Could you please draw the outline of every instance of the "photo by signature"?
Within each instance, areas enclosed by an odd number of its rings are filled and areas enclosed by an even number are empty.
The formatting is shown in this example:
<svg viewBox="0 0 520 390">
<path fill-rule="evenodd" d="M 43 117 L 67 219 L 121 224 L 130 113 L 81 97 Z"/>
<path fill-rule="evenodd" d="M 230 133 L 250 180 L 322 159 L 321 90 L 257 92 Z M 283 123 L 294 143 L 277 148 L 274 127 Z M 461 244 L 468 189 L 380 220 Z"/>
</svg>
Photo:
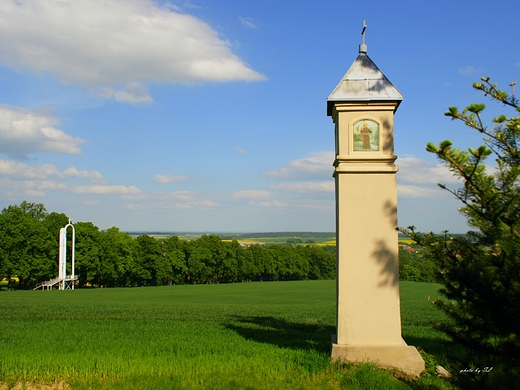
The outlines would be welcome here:
<svg viewBox="0 0 520 390">
<path fill-rule="evenodd" d="M 478 368 L 465 368 L 459 371 L 461 372 L 458 373 L 468 373 L 473 374 L 488 373 L 492 371 L 493 369 L 493 367 L 486 367 L 480 368 L 476 367 Z"/>
</svg>

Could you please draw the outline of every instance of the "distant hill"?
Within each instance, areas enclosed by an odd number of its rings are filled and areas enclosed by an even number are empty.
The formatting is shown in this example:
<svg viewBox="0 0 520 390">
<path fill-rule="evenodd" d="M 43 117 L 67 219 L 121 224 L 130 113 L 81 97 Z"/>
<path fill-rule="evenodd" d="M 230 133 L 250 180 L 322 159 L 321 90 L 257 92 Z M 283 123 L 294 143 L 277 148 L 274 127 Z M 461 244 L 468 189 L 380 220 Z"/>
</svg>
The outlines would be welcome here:
<svg viewBox="0 0 520 390">
<path fill-rule="evenodd" d="M 310 238 L 324 238 L 335 237 L 336 233 L 334 232 L 260 232 L 256 233 L 237 233 L 221 235 L 222 236 L 230 237 L 234 239 L 260 238 L 268 238 L 287 237 Z"/>
<path fill-rule="evenodd" d="M 200 236 L 210 234 L 233 239 L 260 238 L 294 237 L 303 238 L 324 238 L 335 237 L 336 233 L 334 232 L 261 232 L 253 233 L 211 232 L 181 232 L 179 231 L 175 232 L 153 231 L 130 231 L 129 234 L 133 236 L 145 235 L 158 236 Z"/>
</svg>

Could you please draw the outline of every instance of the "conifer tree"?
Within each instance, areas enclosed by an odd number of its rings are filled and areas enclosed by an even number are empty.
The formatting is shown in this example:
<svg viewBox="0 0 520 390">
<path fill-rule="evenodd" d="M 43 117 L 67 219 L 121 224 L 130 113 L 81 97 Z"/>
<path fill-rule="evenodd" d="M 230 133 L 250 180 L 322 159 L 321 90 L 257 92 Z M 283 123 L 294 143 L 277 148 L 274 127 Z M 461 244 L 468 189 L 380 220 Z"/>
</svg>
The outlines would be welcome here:
<svg viewBox="0 0 520 390">
<path fill-rule="evenodd" d="M 451 142 L 446 140 L 437 145 L 429 143 L 426 150 L 436 154 L 438 158 L 462 184 L 461 188 L 451 189 L 442 184 L 438 185 L 454 195 L 462 204 L 460 210 L 466 217 L 471 229 L 466 236 L 454 236 L 417 233 L 413 226 L 400 230 L 422 245 L 426 254 L 436 265 L 437 280 L 444 285 L 440 290 L 444 298 L 435 302 L 448 316 L 449 320 L 438 326 L 454 340 L 466 346 L 473 357 L 481 356 L 480 364 L 492 369 L 485 375 L 459 375 L 459 380 L 477 380 L 479 387 L 513 388 L 520 373 L 520 170 L 520 111 L 518 99 L 501 90 L 487 77 L 472 85 L 494 101 L 514 110 L 513 117 L 504 115 L 494 118 L 492 126 L 486 127 L 482 119 L 485 104 L 471 104 L 461 112 L 455 107 L 450 107 L 445 115 L 483 134 L 484 145 L 464 151 L 454 148 Z M 495 158 L 496 168 L 485 167 L 490 158 Z"/>
</svg>

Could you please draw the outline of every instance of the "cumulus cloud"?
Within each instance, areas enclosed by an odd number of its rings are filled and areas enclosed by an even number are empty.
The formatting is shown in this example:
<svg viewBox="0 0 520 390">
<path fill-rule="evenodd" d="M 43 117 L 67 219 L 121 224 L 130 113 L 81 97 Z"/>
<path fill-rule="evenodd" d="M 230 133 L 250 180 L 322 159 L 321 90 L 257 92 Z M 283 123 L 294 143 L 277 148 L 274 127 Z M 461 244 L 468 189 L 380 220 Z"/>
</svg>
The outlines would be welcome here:
<svg viewBox="0 0 520 390">
<path fill-rule="evenodd" d="M 330 177 L 333 171 L 334 152 L 331 151 L 313 152 L 310 157 L 293 160 L 288 163 L 282 168 L 262 173 L 262 175 L 270 179 L 283 180 L 316 179 L 322 179 L 325 177 Z"/>
<path fill-rule="evenodd" d="M 400 169 L 397 175 L 399 181 L 416 184 L 435 184 L 440 183 L 445 184 L 458 182 L 457 180 L 447 168 L 441 164 L 433 164 L 429 162 L 413 156 L 405 156 L 407 157 L 400 158 L 396 160 L 396 164 Z"/>
<path fill-rule="evenodd" d="M 195 199 L 196 195 L 196 193 L 192 191 L 175 191 L 173 192 L 155 192 L 154 194 L 162 198 L 170 199 L 187 201 L 191 201 Z"/>
<path fill-rule="evenodd" d="M 256 29 L 258 27 L 254 22 L 252 18 L 246 17 L 239 17 L 239 19 L 241 23 L 241 25 L 252 29 Z"/>
<path fill-rule="evenodd" d="M 189 180 L 188 177 L 180 175 L 160 174 L 158 174 L 154 176 L 154 180 L 162 184 L 167 184 L 180 182 L 184 182 Z"/>
<path fill-rule="evenodd" d="M 28 196 L 37 196 L 41 197 L 46 195 L 48 191 L 57 191 L 68 193 L 95 195 L 110 195 L 137 196 L 142 194 L 142 190 L 134 186 L 114 185 L 98 184 L 106 182 L 100 172 L 93 170 L 89 171 L 85 170 L 79 170 L 73 166 L 61 171 L 53 164 L 31 165 L 22 162 L 0 159 L 0 193 L 13 197 Z M 95 184 L 85 185 L 78 185 L 70 179 L 77 179 L 87 181 Z"/>
<path fill-rule="evenodd" d="M 405 198 L 422 198 L 448 195 L 446 192 L 441 190 L 437 185 L 438 183 L 450 185 L 455 188 L 460 183 L 444 165 L 440 164 L 433 164 L 429 162 L 413 156 L 407 156 L 396 160 L 396 165 L 400 168 L 397 174 L 398 190 L 398 196 Z"/>
<path fill-rule="evenodd" d="M 104 90 L 105 94 L 121 101 L 133 102 L 150 99 L 141 89 L 140 94 L 128 87 L 128 83 L 173 82 L 189 83 L 205 81 L 264 80 L 264 76 L 252 69 L 230 50 L 230 44 L 205 22 L 192 16 L 176 12 L 175 8 L 167 5 L 162 6 L 151 0 L 76 0 L 72 1 L 26 0 L 2 0 L 0 7 L 0 61 L 13 68 L 26 68 L 39 73 L 48 72 L 64 83 L 89 87 L 103 87 L 115 85 L 127 85 L 123 90 Z"/>
<path fill-rule="evenodd" d="M 30 110 L 23 108 L 6 105 L 0 105 L 0 153 L 4 153 L 20 158 L 24 158 L 28 154 L 38 152 L 60 153 L 67 154 L 80 154 L 82 150 L 78 147 L 87 141 L 80 138 L 71 136 L 54 127 L 59 124 L 59 120 L 48 113 L 40 110 Z"/>
<path fill-rule="evenodd" d="M 71 189 L 71 192 L 78 194 L 95 194 L 102 195 L 115 194 L 130 195 L 134 195 L 142 193 L 142 190 L 134 186 L 114 185 L 93 185 L 89 186 L 76 186 Z"/>
<path fill-rule="evenodd" d="M 399 196 L 405 198 L 420 198 L 438 196 L 442 195 L 439 187 L 430 187 L 430 188 L 411 185 L 400 184 L 397 186 L 398 194 Z"/>
<path fill-rule="evenodd" d="M 41 180 L 37 179 L 31 180 L 18 180 L 6 175 L 0 174 L 0 194 L 12 198 L 29 197 L 34 196 L 41 197 L 46 195 L 46 191 L 50 190 L 67 191 L 68 187 L 67 185 L 51 180 Z"/>
<path fill-rule="evenodd" d="M 174 208 L 181 209 L 203 208 L 212 208 L 218 206 L 218 203 L 210 200 L 206 200 L 202 199 L 203 200 L 199 200 L 188 202 L 177 202 L 174 204 Z"/>
<path fill-rule="evenodd" d="M 474 76 L 480 74 L 486 70 L 482 68 L 476 68 L 472 66 L 467 66 L 464 68 L 460 68 L 458 69 L 458 73 L 463 75 L 466 76 Z"/>
<path fill-rule="evenodd" d="M 233 197 L 239 199 L 267 199 L 272 197 L 273 195 L 271 192 L 263 190 L 240 190 L 242 191 L 237 191 L 233 193 Z"/>
<path fill-rule="evenodd" d="M 304 193 L 325 192 L 329 193 L 334 191 L 335 185 L 333 180 L 328 181 L 318 182 L 296 182 L 284 183 L 272 186 L 269 188 L 282 190 L 287 192 L 298 193 Z"/>
<path fill-rule="evenodd" d="M 63 171 L 62 175 L 65 177 L 73 177 L 87 180 L 93 182 L 104 182 L 104 178 L 100 172 L 94 170 L 90 171 L 84 171 L 86 170 L 78 171 L 75 167 L 71 167 Z"/>
<path fill-rule="evenodd" d="M 202 197 L 196 191 L 176 191 L 170 192 L 154 191 L 150 193 L 143 194 L 142 198 L 143 202 L 140 206 L 147 208 L 154 204 L 161 209 L 180 209 L 213 208 L 219 206 L 219 203 L 215 202 L 214 200 Z"/>
<path fill-rule="evenodd" d="M 59 174 L 57 167 L 51 164 L 46 164 L 38 166 L 31 166 L 24 163 L 10 160 L 4 160 L 0 159 L 0 177 L 12 177 L 20 179 L 35 179 L 42 180 L 50 176 Z"/>
<path fill-rule="evenodd" d="M 256 200 L 252 200 L 248 203 L 252 206 L 267 208 L 274 209 L 283 208 L 287 208 L 288 204 L 285 202 L 276 200 L 268 201 L 264 200 L 260 201 Z"/>
<path fill-rule="evenodd" d="M 30 179 L 35 180 L 45 180 L 51 177 L 63 178 L 72 177 L 83 179 L 93 182 L 103 182 L 104 179 L 100 172 L 94 170 L 90 171 L 83 170 L 81 172 L 74 167 L 70 167 L 61 172 L 56 166 L 51 164 L 35 165 L 31 165 L 21 162 L 10 160 L 6 160 L 0 159 L 0 177 L 9 177 L 13 179 L 22 180 Z"/>
<path fill-rule="evenodd" d="M 154 102 L 154 99 L 150 96 L 149 91 L 147 86 L 141 83 L 137 82 L 132 82 L 126 84 L 124 88 L 117 90 L 107 87 L 100 88 L 98 92 L 99 97 L 107 99 L 112 98 L 119 102 L 132 104 L 136 105 L 141 104 L 149 104 Z"/>
</svg>

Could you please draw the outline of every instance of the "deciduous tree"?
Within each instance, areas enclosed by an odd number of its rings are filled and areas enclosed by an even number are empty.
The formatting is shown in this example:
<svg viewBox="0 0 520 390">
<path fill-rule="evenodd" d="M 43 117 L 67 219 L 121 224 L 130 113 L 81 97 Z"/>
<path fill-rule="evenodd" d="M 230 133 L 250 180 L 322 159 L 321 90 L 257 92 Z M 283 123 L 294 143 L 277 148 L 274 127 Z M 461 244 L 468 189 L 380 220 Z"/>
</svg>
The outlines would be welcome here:
<svg viewBox="0 0 520 390">
<path fill-rule="evenodd" d="M 55 246 L 50 233 L 42 221 L 47 214 L 43 205 L 24 202 L 19 206 L 9 206 L 0 212 L 0 256 L 1 260 L 0 267 L 4 277 L 10 278 L 14 277 L 18 278 L 18 288 L 24 289 L 29 288 L 38 282 L 49 279 L 57 267 L 57 238 Z"/>
</svg>

